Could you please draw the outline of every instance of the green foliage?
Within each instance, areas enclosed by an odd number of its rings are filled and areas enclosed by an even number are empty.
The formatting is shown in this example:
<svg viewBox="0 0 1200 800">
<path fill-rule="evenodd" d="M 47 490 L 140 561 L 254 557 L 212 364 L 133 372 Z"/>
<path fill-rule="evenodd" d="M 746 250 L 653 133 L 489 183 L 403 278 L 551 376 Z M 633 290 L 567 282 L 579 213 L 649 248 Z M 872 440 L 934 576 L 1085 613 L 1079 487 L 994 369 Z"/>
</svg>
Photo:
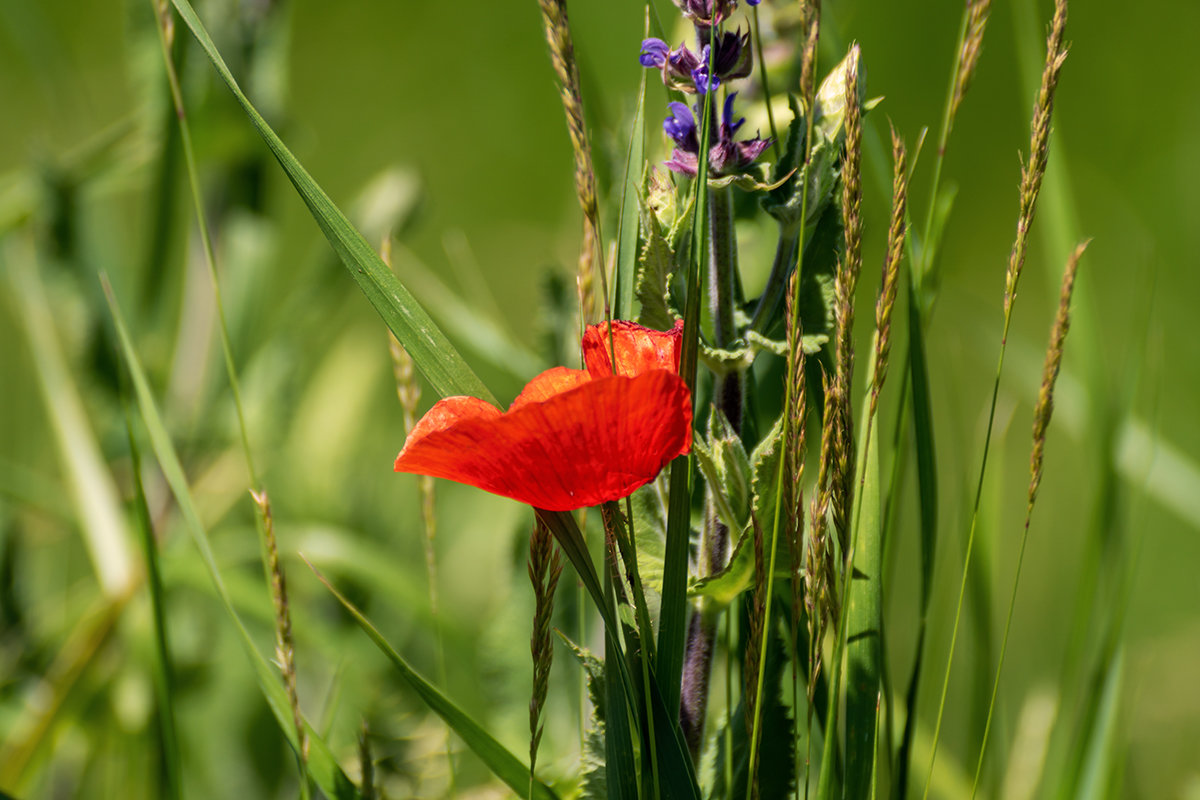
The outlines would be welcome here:
<svg viewBox="0 0 1200 800">
<path fill-rule="evenodd" d="M 13 3 L 0 16 L 7 119 L 0 131 L 0 370 L 0 796 L 297 797 L 309 779 L 322 797 L 367 797 L 357 739 L 368 743 L 378 796 L 454 797 L 530 790 L 525 764 L 528 643 L 523 555 L 530 511 L 439 480 L 428 504 L 416 480 L 389 471 L 406 432 L 387 358 L 387 329 L 414 357 L 419 412 L 449 392 L 503 399 L 544 367 L 578 364 L 569 147 L 534 12 L 486 17 L 484 3 L 429 4 L 416 16 L 401 4 L 170 4 L 174 62 L 193 135 L 200 203 L 212 222 L 233 365 L 262 482 L 270 487 L 290 596 L 308 775 L 294 769 L 295 720 L 272 650 L 275 620 L 260 566 L 246 468 L 193 226 L 175 109 L 168 107 L 151 3 L 121 11 L 106 0 L 65 11 L 53 4 Z M 790 797 L 797 776 L 845 797 L 967 797 L 980 759 L 979 797 L 1174 797 L 1195 782 L 1184 744 L 1200 736 L 1190 679 L 1196 610 L 1179 595 L 1196 558 L 1195 368 L 1190 255 L 1199 249 L 1183 186 L 1193 165 L 1188 115 L 1159 115 L 1155 149 L 1112 160 L 1142 118 L 1110 113 L 1129 79 L 1166 110 L 1188 93 L 1182 59 L 1196 13 L 1182 8 L 1171 26 L 1126 25 L 1111 39 L 1094 23 L 1112 4 L 1075 10 L 1047 177 L 1001 379 L 977 552 L 934 771 L 927 777 L 969 506 L 983 446 L 980 416 L 999 340 L 999 275 L 1012 236 L 1014 151 L 1024 151 L 1046 30 L 1045 7 L 1021 0 L 999 16 L 948 149 L 928 147 L 914 178 L 905 296 L 896 310 L 891 378 L 869 437 L 860 414 L 854 572 L 846 602 L 846 664 L 831 658 L 837 630 L 825 629 L 813 707 L 805 698 L 808 612 L 801 600 L 792 676 L 788 587 L 803 584 L 779 549 L 762 705 L 759 796 Z M 554 664 L 535 797 L 744 797 L 749 738 L 740 700 L 755 579 L 754 522 L 770 537 L 783 426 L 777 416 L 787 351 L 781 288 L 799 261 L 802 346 L 808 356 L 808 452 L 799 499 L 808 515 L 818 472 L 821 356 L 834 325 L 834 270 L 843 235 L 839 202 L 844 126 L 840 33 L 861 40 L 872 91 L 888 99 L 864 130 L 866 254 L 854 336 L 863 365 L 889 172 L 881 136 L 891 118 L 911 143 L 936 118 L 954 37 L 950 18 L 823 11 L 820 105 L 811 113 L 786 91 L 798 85 L 796 8 L 758 6 L 754 78 L 729 84 L 748 133 L 767 130 L 762 97 L 786 126 L 771 171 L 730 192 L 740 272 L 733 338 L 722 348 L 709 340 L 709 196 L 662 168 L 661 81 L 632 63 L 643 9 L 576 9 L 572 22 L 611 261 L 613 313 L 663 330 L 686 315 L 697 403 L 718 405 L 692 453 L 630 499 L 636 565 L 657 640 L 643 648 L 624 563 L 616 564 L 612 598 L 596 517 L 547 516 L 578 575 L 562 583 L 554 626 L 597 649 Z M 1053 282 L 1067 250 L 1084 234 L 1098 234 L 1081 282 L 1039 501 L 989 748 L 978 753 L 993 646 L 983 615 L 1011 575 L 1024 499 L 1027 430 Z M 698 779 L 675 722 L 692 611 L 739 632 L 715 645 Z M 730 533 L 722 571 L 695 575 L 708 498 Z M 744 377 L 743 428 L 713 396 L 714 380 Z M 755 301 L 780 234 L 798 234 L 772 287 Z M 425 584 L 423 508 L 435 519 L 436 594 Z M 650 34 L 678 42 L 675 7 L 650 8 Z M 332 577 L 345 607 L 302 568 L 298 551 Z M 128 422 L 117 389 L 127 364 L 134 376 Z M 1150 47 L 1168 60 L 1151 81 L 1140 76 Z M 391 272 L 373 252 L 395 223 Z M 895 42 L 930 42 L 929 50 L 900 60 Z M 99 270 L 112 276 L 112 313 L 96 283 Z M 1170 391 L 1161 390 L 1163 341 L 1170 354 Z M 430 683 L 443 647 L 447 674 Z M 744 2 L 726 25 L 745 26 Z M 549 285 L 552 308 L 531 298 Z M 119 334 L 107 329 L 120 298 Z"/>
</svg>

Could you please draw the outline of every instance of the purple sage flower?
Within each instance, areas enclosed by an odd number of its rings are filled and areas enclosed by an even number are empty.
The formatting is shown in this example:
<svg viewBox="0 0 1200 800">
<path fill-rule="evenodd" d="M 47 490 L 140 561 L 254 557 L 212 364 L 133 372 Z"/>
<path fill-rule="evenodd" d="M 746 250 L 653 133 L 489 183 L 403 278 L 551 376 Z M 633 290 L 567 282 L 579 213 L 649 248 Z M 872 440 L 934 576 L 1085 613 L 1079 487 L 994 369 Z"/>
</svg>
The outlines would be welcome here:
<svg viewBox="0 0 1200 800">
<path fill-rule="evenodd" d="M 710 45 L 704 45 L 699 57 L 697 66 L 691 70 L 691 76 L 696 92 L 701 95 L 717 88 L 721 84 L 719 73 L 710 75 Z"/>
<path fill-rule="evenodd" d="M 752 51 L 749 31 L 739 31 L 727 32 L 719 37 L 715 51 L 705 42 L 698 55 L 683 44 L 672 50 L 663 40 L 652 38 L 643 40 L 638 60 L 644 67 L 661 69 L 665 85 L 690 94 L 704 94 L 729 80 L 747 77 L 752 69 Z M 702 42 L 712 37 L 702 32 L 699 36 Z"/>
<path fill-rule="evenodd" d="M 737 0 L 673 0 L 678 8 L 698 26 L 712 27 L 718 25 L 726 19 L 737 6 Z M 757 6 L 761 0 L 746 0 L 750 6 Z"/>
<path fill-rule="evenodd" d="M 660 68 L 666 65 L 670 52 L 670 48 L 663 40 L 655 38 L 648 38 L 643 40 L 639 60 L 642 66 L 647 68 L 656 67 Z"/>
<path fill-rule="evenodd" d="M 664 120 L 663 127 L 665 132 L 675 143 L 678 148 L 694 154 L 699 151 L 699 144 L 695 119 L 691 111 L 686 104 L 678 102 L 672 102 L 667 105 L 673 114 Z"/>
<path fill-rule="evenodd" d="M 735 141 L 734 136 L 744 123 L 746 119 L 736 117 L 733 108 L 735 93 L 729 93 L 725 100 L 717 132 L 717 140 L 709 149 L 709 170 L 712 175 L 719 176 L 745 172 L 770 144 L 770 140 L 757 137 L 749 140 Z M 695 119 L 690 109 L 682 103 L 674 102 L 669 105 L 673 115 L 664 121 L 664 130 L 677 145 L 664 165 L 673 171 L 695 177 L 698 170 L 699 143 Z"/>
</svg>

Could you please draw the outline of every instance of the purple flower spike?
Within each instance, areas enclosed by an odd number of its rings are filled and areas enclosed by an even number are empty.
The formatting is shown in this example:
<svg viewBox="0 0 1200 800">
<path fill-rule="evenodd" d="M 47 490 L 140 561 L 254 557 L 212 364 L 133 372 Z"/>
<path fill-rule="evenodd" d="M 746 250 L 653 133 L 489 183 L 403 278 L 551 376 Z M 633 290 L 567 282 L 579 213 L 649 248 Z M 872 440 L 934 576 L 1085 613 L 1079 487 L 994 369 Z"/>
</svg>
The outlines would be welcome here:
<svg viewBox="0 0 1200 800">
<path fill-rule="evenodd" d="M 724 104 L 720 135 L 723 140 L 732 140 L 733 136 L 746 120 L 743 117 L 734 121 L 733 102 L 738 93 L 734 92 L 727 95 Z"/>
<path fill-rule="evenodd" d="M 662 40 L 655 38 L 648 38 L 643 40 L 639 60 L 643 67 L 663 67 L 667 62 L 670 52 L 668 45 Z"/>
<path fill-rule="evenodd" d="M 700 53 L 698 65 L 691 70 L 691 76 L 697 92 L 702 95 L 709 91 L 716 89 L 720 84 L 720 78 L 715 74 L 710 74 L 709 68 L 710 52 L 710 45 L 705 45 Z"/>
<path fill-rule="evenodd" d="M 667 104 L 673 115 L 664 120 L 663 127 L 667 135 L 676 143 L 677 147 L 685 152 L 698 153 L 699 145 L 695 120 L 691 111 L 684 103 L 672 102 Z"/>
<path fill-rule="evenodd" d="M 762 1 L 760 0 L 747 0 L 747 4 L 751 6 L 757 6 Z"/>
</svg>

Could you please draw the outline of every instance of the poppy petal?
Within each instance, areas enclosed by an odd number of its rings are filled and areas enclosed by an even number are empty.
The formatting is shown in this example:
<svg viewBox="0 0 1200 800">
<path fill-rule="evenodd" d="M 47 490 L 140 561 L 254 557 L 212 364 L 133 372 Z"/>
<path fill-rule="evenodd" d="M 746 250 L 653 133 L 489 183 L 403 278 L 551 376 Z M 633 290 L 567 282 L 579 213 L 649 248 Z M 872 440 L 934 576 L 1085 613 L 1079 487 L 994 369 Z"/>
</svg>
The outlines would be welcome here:
<svg viewBox="0 0 1200 800">
<path fill-rule="evenodd" d="M 664 332 L 650 329 L 629 321 L 613 320 L 611 352 L 616 356 L 617 375 L 634 376 L 655 369 L 662 369 L 678 373 L 681 350 L 683 323 L 680 319 L 671 330 Z M 594 379 L 613 375 L 609 338 L 606 334 L 607 322 L 587 327 L 582 341 L 585 365 Z"/>
<path fill-rule="evenodd" d="M 691 433 L 691 399 L 685 383 L 671 371 L 653 370 L 637 377 L 612 377 L 590 380 L 540 402 L 528 401 L 500 416 L 472 409 L 456 421 L 418 437 L 416 428 L 396 462 L 396 470 L 450 479 L 547 510 L 567 511 L 624 497 L 654 478 L 669 461 L 689 450 Z"/>
<path fill-rule="evenodd" d="M 428 435 L 451 427 L 459 422 L 469 419 L 489 420 L 501 416 L 501 411 L 486 401 L 470 396 L 451 396 L 438 401 L 414 426 L 407 439 L 405 449 L 412 442 Z"/>
<path fill-rule="evenodd" d="M 591 379 L 587 372 L 559 366 L 546 370 L 535 377 L 526 385 L 510 406 L 509 411 L 513 411 L 531 402 L 542 402 L 571 389 Z"/>
</svg>

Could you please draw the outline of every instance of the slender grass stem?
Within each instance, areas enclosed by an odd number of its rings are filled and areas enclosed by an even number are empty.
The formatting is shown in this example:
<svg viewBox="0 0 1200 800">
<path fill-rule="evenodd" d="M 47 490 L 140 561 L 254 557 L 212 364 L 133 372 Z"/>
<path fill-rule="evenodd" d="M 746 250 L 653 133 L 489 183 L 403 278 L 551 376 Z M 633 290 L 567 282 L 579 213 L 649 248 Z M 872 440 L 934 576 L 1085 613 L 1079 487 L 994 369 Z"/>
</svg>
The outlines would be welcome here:
<svg viewBox="0 0 1200 800">
<path fill-rule="evenodd" d="M 165 795 L 176 800 L 181 797 L 181 763 L 174 707 L 174 688 L 175 682 L 165 616 L 165 601 L 159 559 L 158 546 L 141 476 L 141 452 L 134 435 L 133 414 L 127 395 L 127 378 L 123 370 L 121 376 L 121 398 L 130 450 L 131 469 L 135 491 L 135 507 L 142 540 L 154 633 L 156 678 L 155 685 L 157 695 Z"/>
<path fill-rule="evenodd" d="M 1088 243 L 1084 242 L 1077 246 L 1067 263 L 1063 278 L 1059 306 L 1048 349 L 1041 388 L 1035 412 L 1031 473 L 1025 518 L 1002 640 L 972 789 L 972 798 L 976 796 L 981 778 L 991 725 L 1008 643 L 1033 510 L 1041 480 L 1044 447 L 1047 429 L 1053 409 L 1053 394 L 1062 358 L 1064 342 L 1070 322 L 1070 305 L 1078 264 Z"/>
<path fill-rule="evenodd" d="M 772 140 L 772 148 L 776 161 L 781 157 L 781 149 L 771 101 L 772 97 L 769 87 L 768 77 L 763 52 L 761 29 L 758 6 L 756 5 L 750 8 L 756 54 L 756 58 L 759 66 L 760 79 L 763 95 L 766 101 L 766 109 Z"/>
<path fill-rule="evenodd" d="M 810 181 L 805 180 L 801 192 L 801 215 L 796 237 L 794 277 L 790 284 L 780 276 L 782 284 L 792 286 L 792 316 L 786 323 L 797 330 L 796 342 L 799 347 L 799 308 L 800 278 L 803 266 L 803 244 L 808 214 L 809 192 Z M 780 528 L 784 481 L 787 459 L 780 458 L 776 476 L 775 499 L 772 522 L 771 552 L 767 573 L 766 611 L 764 617 L 762 646 L 764 653 L 770 617 L 769 609 L 773 588 L 777 540 Z M 814 123 L 815 80 L 811 79 L 801 88 L 806 90 L 807 115 L 804 148 L 804 163 L 808 162 L 811 151 Z M 761 720 L 761 702 L 755 702 L 755 719 L 752 724 L 748 759 L 750 776 L 754 774 L 754 767 L 757 761 Z M 788 442 L 793 432 L 790 410 L 798 400 L 793 394 L 796 381 L 789 379 L 785 383 L 783 442 Z M 809 36 L 812 52 L 808 55 L 815 60 L 816 38 L 819 34 L 819 15 Z M 794 352 L 789 352 L 788 376 L 792 376 L 798 368 L 797 360 L 800 356 Z M 766 659 L 760 659 L 760 672 L 757 685 L 761 694 Z M 811 714 L 806 714 L 807 722 L 806 746 L 811 747 Z M 799 721 L 794 708 L 793 713 L 794 737 L 798 734 Z M 810 657 L 808 675 L 810 687 L 814 677 Z M 775 257 L 780 259 L 780 251 L 785 250 L 782 236 Z M 807 770 L 804 795 L 808 794 Z M 799 664 L 793 663 L 793 670 L 797 669 Z M 806 754 L 806 764 L 811 752 Z"/>
<path fill-rule="evenodd" d="M 277 650 L 281 657 L 280 668 L 292 710 L 297 739 L 296 757 L 300 778 L 300 798 L 307 800 L 311 794 L 307 760 L 307 735 L 297 695 L 294 656 L 291 633 L 292 628 L 283 573 L 273 532 L 266 491 L 262 485 L 254 461 L 236 367 L 234 360 L 210 228 L 206 217 L 198 172 L 182 90 L 171 51 L 174 28 L 173 17 L 165 0 L 151 0 L 166 74 L 178 122 L 180 138 L 205 259 L 211 281 L 225 366 L 235 407 L 240 437 L 253 497 L 260 510 L 255 517 L 265 578 L 271 587 L 276 614 Z"/>
<path fill-rule="evenodd" d="M 1067 0 L 1057 0 L 1048 40 L 1041 84 L 1034 105 L 1028 161 L 1023 165 L 1016 232 L 1006 271 L 1003 304 L 1003 328 L 973 509 L 951 639 L 931 748 L 930 763 L 923 796 L 927 799 L 931 785 L 941 727 L 973 549 L 1002 371 L 1018 286 L 1024 265 L 1030 229 L 1034 220 L 1039 192 L 1046 169 L 1051 119 L 1058 78 L 1067 54 L 1065 43 L 1065 28 L 1067 17 Z"/>
</svg>

